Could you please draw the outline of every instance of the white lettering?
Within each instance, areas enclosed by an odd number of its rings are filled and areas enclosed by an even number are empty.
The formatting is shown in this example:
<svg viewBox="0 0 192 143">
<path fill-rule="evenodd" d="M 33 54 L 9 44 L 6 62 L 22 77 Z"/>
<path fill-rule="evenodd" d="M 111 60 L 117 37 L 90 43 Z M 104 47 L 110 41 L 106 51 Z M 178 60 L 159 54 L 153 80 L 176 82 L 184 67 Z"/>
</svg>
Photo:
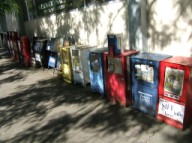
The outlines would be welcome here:
<svg viewBox="0 0 192 143">
<path fill-rule="evenodd" d="M 45 8 L 48 8 L 49 7 L 48 3 L 46 3 L 44 4 Z"/>
<path fill-rule="evenodd" d="M 139 91 L 138 92 L 140 96 L 140 100 L 145 102 L 146 103 L 151 103 L 151 97 L 153 96 Z"/>
<path fill-rule="evenodd" d="M 51 1 L 48 2 L 49 7 L 50 7 L 54 6 L 55 2 Z"/>
<path fill-rule="evenodd" d="M 56 8 L 60 9 L 64 9 L 65 7 L 65 0 L 51 0 L 45 3 L 40 4 L 38 7 L 39 10 L 43 10 L 44 14 L 54 12 L 55 10 L 55 6 L 58 5 L 58 7 Z"/>
<path fill-rule="evenodd" d="M 45 9 L 46 8 L 44 4 L 41 4 L 40 7 L 40 9 Z"/>
</svg>

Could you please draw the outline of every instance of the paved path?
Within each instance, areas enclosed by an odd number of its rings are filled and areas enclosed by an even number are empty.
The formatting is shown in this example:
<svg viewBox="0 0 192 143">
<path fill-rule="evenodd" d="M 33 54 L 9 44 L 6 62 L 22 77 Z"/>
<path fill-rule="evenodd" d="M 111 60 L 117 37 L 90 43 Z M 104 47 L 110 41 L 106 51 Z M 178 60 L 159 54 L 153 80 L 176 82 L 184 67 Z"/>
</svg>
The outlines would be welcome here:
<svg viewBox="0 0 192 143">
<path fill-rule="evenodd" d="M 5 56 L 5 50 L 1 48 L 0 51 L 0 142 L 5 143 L 59 143 L 129 143 L 192 143 L 192 127 L 184 131 L 175 128 L 160 122 L 155 119 L 135 110 L 131 108 L 124 108 L 117 105 L 112 105 L 99 95 L 90 91 L 89 87 L 86 88 L 76 85 L 67 84 L 57 77 L 53 76 L 49 71 L 40 69 L 26 68 L 21 67 L 18 63 L 12 61 Z"/>
</svg>

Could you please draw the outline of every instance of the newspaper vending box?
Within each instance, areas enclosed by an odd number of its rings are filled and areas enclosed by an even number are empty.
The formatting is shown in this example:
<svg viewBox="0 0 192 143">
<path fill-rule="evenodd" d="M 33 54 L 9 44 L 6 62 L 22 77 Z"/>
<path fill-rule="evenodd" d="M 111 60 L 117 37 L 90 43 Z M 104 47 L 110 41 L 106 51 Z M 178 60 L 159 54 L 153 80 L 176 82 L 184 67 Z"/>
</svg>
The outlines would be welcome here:
<svg viewBox="0 0 192 143">
<path fill-rule="evenodd" d="M 132 89 L 132 96 L 133 102 L 132 106 L 137 109 L 138 109 L 143 112 L 151 115 L 154 116 L 156 115 L 156 110 L 158 95 L 159 74 L 159 65 L 161 60 L 171 57 L 170 55 L 166 55 L 151 53 L 141 53 L 139 54 L 131 57 L 131 71 L 132 77 L 131 75 L 132 81 L 131 79 Z"/>
<path fill-rule="evenodd" d="M 108 49 L 106 48 L 100 48 L 96 49 L 90 50 L 88 59 L 89 58 L 88 62 L 89 64 L 90 78 L 90 82 L 92 91 L 97 92 L 103 95 L 105 95 L 104 78 L 103 59 L 103 53 L 108 51 Z"/>
<path fill-rule="evenodd" d="M 128 50 L 118 55 L 112 56 L 107 52 L 104 53 L 104 73 L 105 79 L 106 95 L 109 100 L 113 103 L 119 103 L 123 106 L 130 105 L 132 100 L 130 92 L 130 56 L 131 56 L 138 53 L 138 51 L 132 50 Z"/>
<path fill-rule="evenodd" d="M 61 59 L 61 65 L 62 73 L 64 81 L 71 83 L 73 82 L 73 74 L 72 65 L 70 52 L 70 48 L 74 48 L 74 46 L 65 46 L 67 47 L 62 47 L 60 51 Z"/>
<path fill-rule="evenodd" d="M 192 58 L 190 57 L 171 57 L 173 58 L 166 59 L 160 62 L 160 73 L 159 94 L 159 99 L 157 109 L 157 119 L 158 119 L 165 122 L 166 123 L 181 129 L 185 129 L 186 128 L 192 123 L 192 91 L 191 93 L 192 87 Z"/>
<path fill-rule="evenodd" d="M 81 85 L 85 86 L 89 83 L 90 83 L 89 69 L 88 66 L 88 52 L 92 47 L 85 45 L 77 45 L 77 46 L 70 48 L 70 51 L 72 62 L 73 77 L 75 85 L 77 83 L 83 84 Z"/>
</svg>

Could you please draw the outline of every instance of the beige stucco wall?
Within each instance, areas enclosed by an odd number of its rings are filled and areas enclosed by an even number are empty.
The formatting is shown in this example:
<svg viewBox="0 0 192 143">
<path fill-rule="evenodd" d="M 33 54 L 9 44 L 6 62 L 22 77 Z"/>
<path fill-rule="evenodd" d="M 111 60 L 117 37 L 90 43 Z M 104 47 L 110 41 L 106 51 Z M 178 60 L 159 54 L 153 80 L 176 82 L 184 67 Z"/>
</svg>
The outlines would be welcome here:
<svg viewBox="0 0 192 143">
<path fill-rule="evenodd" d="M 94 6 L 79 10 L 74 10 L 68 13 L 62 13 L 58 15 L 53 15 L 46 17 L 44 17 L 29 21 L 25 23 L 25 27 L 27 35 L 34 36 L 40 36 L 51 37 L 64 36 L 65 34 L 70 35 L 75 35 L 76 38 L 80 40 L 78 41 L 84 44 L 95 45 L 99 47 L 107 46 L 107 33 L 122 33 L 123 35 L 123 47 L 129 48 L 128 47 L 128 40 L 127 17 L 127 1 L 121 1 L 119 2 L 118 2 L 107 4 L 100 6 Z"/>
<path fill-rule="evenodd" d="M 149 6 L 149 27 L 148 32 L 149 30 L 148 46 L 150 51 L 153 52 L 159 53 L 170 54 L 176 56 L 191 56 L 192 54 L 192 13 L 192 1 L 190 0 L 148 0 Z"/>
<path fill-rule="evenodd" d="M 95 45 L 99 47 L 107 46 L 107 38 L 106 40 L 107 33 L 123 33 L 123 46 L 129 49 L 128 19 L 127 0 L 118 2 L 104 5 L 96 7 L 91 7 L 84 9 L 71 11 L 70 13 L 63 13 L 58 15 L 54 15 L 47 17 L 36 19 L 25 23 L 25 28 L 28 35 L 33 36 L 42 36 L 51 37 L 62 36 L 66 34 L 70 35 L 71 34 L 75 35 L 79 41 L 86 44 Z M 141 13 L 142 25 L 141 29 L 145 37 L 144 36 L 143 47 L 139 50 L 144 51 L 157 53 L 168 54 L 175 56 L 192 56 L 192 0 L 148 0 L 148 5 L 146 8 L 148 8 L 147 19 L 144 13 Z M 144 9 L 145 7 L 141 7 Z M 147 41 L 145 44 L 145 40 Z"/>
<path fill-rule="evenodd" d="M 6 14 L 5 17 L 6 21 L 6 25 L 7 31 L 18 31 L 16 32 L 20 31 L 20 29 L 18 21 L 18 17 L 14 14 Z"/>
</svg>

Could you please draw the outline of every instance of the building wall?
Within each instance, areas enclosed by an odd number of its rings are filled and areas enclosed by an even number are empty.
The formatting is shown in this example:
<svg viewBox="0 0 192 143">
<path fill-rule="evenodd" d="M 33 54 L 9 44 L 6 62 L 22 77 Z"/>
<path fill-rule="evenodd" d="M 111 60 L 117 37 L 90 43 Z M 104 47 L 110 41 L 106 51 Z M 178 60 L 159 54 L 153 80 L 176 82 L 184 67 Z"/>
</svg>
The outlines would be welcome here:
<svg viewBox="0 0 192 143">
<path fill-rule="evenodd" d="M 128 25 L 129 21 L 128 12 L 128 2 L 131 0 L 123 0 L 118 2 L 117 2 L 95 7 L 91 7 L 79 10 L 75 10 L 68 13 L 64 13 L 57 15 L 52 15 L 48 17 L 39 18 L 31 21 L 25 22 L 25 29 L 28 35 L 33 36 L 38 36 L 53 37 L 66 35 L 74 35 L 81 43 L 93 45 L 97 45 L 100 47 L 107 46 L 107 38 L 106 40 L 107 33 L 123 33 L 123 47 L 129 50 L 129 34 L 130 36 Z M 144 35 L 143 40 L 142 48 L 139 48 L 140 51 L 152 52 L 156 53 L 169 54 L 175 56 L 192 56 L 192 0 L 147 0 L 147 5 L 140 3 L 143 5 L 140 11 L 147 9 L 147 14 L 141 12 L 141 31 Z"/>
<path fill-rule="evenodd" d="M 18 33 L 20 26 L 19 25 L 17 16 L 14 14 L 6 14 L 6 19 L 7 31 L 17 31 Z"/>
<path fill-rule="evenodd" d="M 148 33 L 149 31 L 148 43 L 149 51 L 159 53 L 170 54 L 176 56 L 192 56 L 192 13 L 192 1 L 190 0 L 168 0 L 170 1 L 162 0 L 148 0 L 149 7 L 148 18 L 149 22 L 149 26 Z"/>
<path fill-rule="evenodd" d="M 66 35 L 75 35 L 75 36 L 79 43 L 92 45 L 96 45 L 99 47 L 107 46 L 107 33 L 123 33 L 123 48 L 129 48 L 128 45 L 127 12 L 127 1 L 120 1 L 116 2 L 102 5 L 103 6 L 94 6 L 83 9 L 78 10 L 74 10 L 68 13 L 63 13 L 56 15 L 51 15 L 47 17 L 44 17 L 25 22 L 25 27 L 27 35 L 33 36 L 54 37 L 58 37 Z"/>
</svg>

